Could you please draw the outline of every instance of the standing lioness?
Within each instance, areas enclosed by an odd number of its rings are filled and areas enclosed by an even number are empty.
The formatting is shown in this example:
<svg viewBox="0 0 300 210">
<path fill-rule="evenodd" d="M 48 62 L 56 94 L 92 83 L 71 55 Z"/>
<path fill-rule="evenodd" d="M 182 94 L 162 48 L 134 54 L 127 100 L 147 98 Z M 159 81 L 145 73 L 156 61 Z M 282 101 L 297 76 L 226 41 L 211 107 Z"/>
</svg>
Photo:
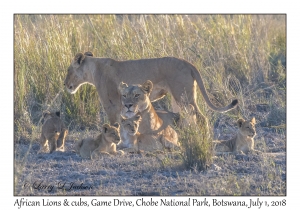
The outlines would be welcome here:
<svg viewBox="0 0 300 210">
<path fill-rule="evenodd" d="M 232 103 L 224 107 L 219 108 L 212 104 L 207 94 L 201 77 L 198 70 L 190 63 L 182 59 L 171 57 L 144 59 L 137 60 L 119 61 L 109 58 L 101 58 L 93 57 L 93 53 L 88 52 L 84 53 L 77 53 L 68 69 L 67 75 L 64 84 L 69 92 L 74 94 L 82 84 L 87 83 L 96 86 L 100 100 L 111 124 L 118 121 L 121 109 L 120 95 L 118 92 L 118 86 L 121 81 L 130 84 L 140 84 L 147 80 L 151 80 L 153 84 L 153 89 L 149 97 L 152 102 L 164 97 L 169 92 L 172 96 L 172 104 L 173 112 L 181 111 L 178 105 L 183 103 L 192 105 L 195 109 L 196 114 L 202 115 L 196 103 L 196 90 L 197 84 L 208 106 L 214 111 L 225 112 L 235 108 L 238 102 L 237 100 L 233 100 Z"/>
</svg>

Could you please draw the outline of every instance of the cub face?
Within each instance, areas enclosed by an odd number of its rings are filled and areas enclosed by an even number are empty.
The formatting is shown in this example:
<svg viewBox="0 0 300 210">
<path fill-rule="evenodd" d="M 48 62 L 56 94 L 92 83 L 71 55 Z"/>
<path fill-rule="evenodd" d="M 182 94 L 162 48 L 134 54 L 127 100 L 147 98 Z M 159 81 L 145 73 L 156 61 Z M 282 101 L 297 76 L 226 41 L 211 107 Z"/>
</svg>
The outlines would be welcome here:
<svg viewBox="0 0 300 210">
<path fill-rule="evenodd" d="M 107 124 L 104 124 L 102 127 L 102 132 L 105 137 L 106 140 L 113 143 L 118 144 L 119 144 L 121 139 L 120 136 L 120 127 L 119 123 L 115 123 L 115 124 L 111 126 Z"/>
<path fill-rule="evenodd" d="M 91 56 L 92 58 L 93 54 L 91 52 L 90 52 L 83 53 L 77 53 L 73 59 L 70 66 L 69 65 L 68 70 L 65 81 L 64 80 L 64 85 L 69 93 L 74 94 L 84 82 L 83 75 L 84 77 L 84 71 L 86 56 Z"/>
<path fill-rule="evenodd" d="M 129 86 L 125 83 L 121 82 L 118 89 L 121 96 L 121 100 L 122 106 L 121 115 L 122 115 L 127 118 L 130 118 L 134 116 L 139 112 L 144 111 L 149 105 L 151 103 L 149 97 L 151 92 L 153 88 L 153 83 L 149 80 L 147 80 L 144 84 L 140 85 L 129 85 Z"/>
<path fill-rule="evenodd" d="M 136 134 L 138 131 L 139 125 L 142 119 L 140 115 L 137 115 L 131 118 L 124 118 L 121 116 L 122 120 L 121 118 L 121 124 L 125 131 L 127 133 L 132 136 L 136 135 Z"/>
<path fill-rule="evenodd" d="M 239 128 L 239 132 L 243 135 L 251 138 L 255 137 L 256 133 L 256 131 L 255 126 L 256 122 L 254 117 L 250 120 L 245 121 L 244 119 L 239 119 L 237 123 Z"/>
</svg>

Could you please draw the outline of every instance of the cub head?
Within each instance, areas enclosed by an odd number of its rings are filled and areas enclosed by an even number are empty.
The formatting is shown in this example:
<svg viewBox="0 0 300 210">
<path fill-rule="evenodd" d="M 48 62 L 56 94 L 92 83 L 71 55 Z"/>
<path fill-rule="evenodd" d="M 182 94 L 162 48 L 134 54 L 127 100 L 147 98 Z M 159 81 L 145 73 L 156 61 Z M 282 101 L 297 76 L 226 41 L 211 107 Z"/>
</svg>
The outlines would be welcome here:
<svg viewBox="0 0 300 210">
<path fill-rule="evenodd" d="M 121 116 L 121 124 L 125 131 L 126 132 L 130 135 L 132 136 L 136 135 L 136 134 L 138 131 L 139 125 L 142 119 L 140 115 L 136 115 L 131 118 L 127 118 L 127 119 Z"/>
<path fill-rule="evenodd" d="M 45 123 L 48 119 L 56 117 L 60 118 L 60 111 L 54 112 L 45 111 L 43 114 L 43 119 Z"/>
<path fill-rule="evenodd" d="M 134 116 L 139 112 L 141 112 L 148 108 L 151 104 L 149 97 L 150 94 L 153 88 L 153 83 L 149 80 L 147 80 L 144 84 L 140 85 L 141 84 L 133 85 L 128 85 L 125 83 L 121 82 L 119 85 L 119 92 L 121 96 L 121 100 L 122 106 L 121 115 L 122 115 L 127 118 L 130 118 Z"/>
<path fill-rule="evenodd" d="M 116 122 L 115 124 L 111 126 L 108 124 L 104 124 L 102 127 L 102 132 L 105 137 L 106 140 L 113 143 L 117 144 L 120 143 L 120 127 L 119 123 Z"/>
<path fill-rule="evenodd" d="M 237 122 L 239 130 L 240 133 L 244 136 L 251 137 L 251 138 L 255 137 L 256 133 L 255 125 L 256 123 L 254 116 L 251 120 L 246 120 L 246 121 L 243 119 L 239 119 Z"/>
<path fill-rule="evenodd" d="M 69 65 L 68 70 L 66 78 L 64 82 L 64 85 L 69 93 L 74 94 L 82 84 L 86 83 L 85 78 L 85 71 L 87 67 L 86 62 L 87 59 L 85 58 L 88 56 L 92 57 L 94 55 L 90 52 L 85 52 L 87 53 L 77 53 L 73 59 L 70 66 Z"/>
</svg>

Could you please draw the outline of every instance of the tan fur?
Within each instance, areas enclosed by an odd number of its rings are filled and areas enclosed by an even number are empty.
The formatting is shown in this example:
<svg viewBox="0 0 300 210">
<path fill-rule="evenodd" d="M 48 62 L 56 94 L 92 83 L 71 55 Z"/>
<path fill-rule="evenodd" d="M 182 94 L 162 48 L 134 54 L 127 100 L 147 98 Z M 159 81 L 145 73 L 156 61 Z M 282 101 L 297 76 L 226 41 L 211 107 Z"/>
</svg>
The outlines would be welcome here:
<svg viewBox="0 0 300 210">
<path fill-rule="evenodd" d="M 172 103 L 173 112 L 178 112 L 182 103 L 187 104 L 191 104 L 195 109 L 195 113 L 199 116 L 203 116 L 196 102 L 196 89 L 198 85 L 203 96 L 209 107 L 213 110 L 221 112 L 225 112 L 235 108 L 238 102 L 236 99 L 226 107 L 218 108 L 212 104 L 207 94 L 199 71 L 190 63 L 182 59 L 171 57 L 144 59 L 137 60 L 119 61 L 109 58 L 101 58 L 93 57 L 92 53 L 88 52 L 84 54 L 77 53 L 68 69 L 64 84 L 69 92 L 74 94 L 82 84 L 87 83 L 96 86 L 100 100 L 110 122 L 111 123 L 119 121 L 119 117 L 121 108 L 121 100 L 118 90 L 118 84 L 122 81 L 129 84 L 140 84 L 147 80 L 151 80 L 153 84 L 153 89 L 149 97 L 152 102 L 162 98 L 169 92 L 172 96 L 173 105 Z"/>
<path fill-rule="evenodd" d="M 60 118 L 60 112 L 51 112 L 51 113 L 47 111 L 47 112 L 44 113 L 44 122 L 42 127 L 42 131 L 40 139 L 40 149 L 38 153 L 45 152 L 49 150 L 50 150 L 50 153 L 57 150 L 64 151 L 65 140 L 68 133 L 68 131 Z"/>
<path fill-rule="evenodd" d="M 246 153 L 250 151 L 254 151 L 254 138 L 256 134 L 255 123 L 255 119 L 254 117 L 250 120 L 239 119 L 237 122 L 238 126 L 238 131 L 236 135 L 233 139 L 226 141 L 225 140 L 221 141 L 214 141 L 215 145 L 216 143 L 216 147 L 215 149 L 217 153 L 232 152 L 239 152 L 241 151 Z"/>
<path fill-rule="evenodd" d="M 153 87 L 152 82 L 148 80 L 142 85 L 128 85 L 122 82 L 120 83 L 119 88 L 120 93 L 122 96 L 121 103 L 122 101 L 122 108 L 121 115 L 129 119 L 122 119 L 121 124 L 122 146 L 128 148 L 133 148 L 134 151 L 141 150 L 149 151 L 158 150 L 162 150 L 163 148 L 174 149 L 178 149 L 178 137 L 176 131 L 170 126 L 176 117 L 175 113 L 166 112 L 162 112 L 158 115 L 154 109 L 150 101 L 149 96 Z"/>
<path fill-rule="evenodd" d="M 79 141 L 75 146 L 75 151 L 83 158 L 95 159 L 97 156 L 105 154 L 108 155 L 116 155 L 118 152 L 122 154 L 122 151 L 118 151 L 116 150 L 116 146 L 120 141 L 120 132 L 119 127 L 120 127 L 119 123 L 115 123 L 113 126 L 107 125 L 109 124 L 104 124 L 102 127 L 102 134 L 98 135 L 96 139 L 90 138 L 84 139 Z"/>
</svg>

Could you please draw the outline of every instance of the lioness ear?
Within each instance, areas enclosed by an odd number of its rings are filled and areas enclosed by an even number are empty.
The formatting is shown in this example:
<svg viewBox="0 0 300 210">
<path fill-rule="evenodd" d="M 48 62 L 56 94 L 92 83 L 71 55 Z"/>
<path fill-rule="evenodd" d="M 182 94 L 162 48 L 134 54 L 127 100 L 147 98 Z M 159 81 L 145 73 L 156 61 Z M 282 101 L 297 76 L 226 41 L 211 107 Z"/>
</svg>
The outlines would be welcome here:
<svg viewBox="0 0 300 210">
<path fill-rule="evenodd" d="M 55 113 L 59 118 L 60 116 L 60 111 L 58 111 Z"/>
<path fill-rule="evenodd" d="M 129 86 L 125 83 L 121 82 L 119 85 L 119 89 L 118 87 L 119 91 L 120 92 L 121 92 L 126 88 Z"/>
<path fill-rule="evenodd" d="M 140 122 L 142 119 L 140 115 L 136 115 L 135 117 L 135 121 Z"/>
<path fill-rule="evenodd" d="M 85 57 L 85 55 L 81 53 L 77 53 L 74 58 L 73 60 L 73 64 L 77 66 L 81 64 L 83 61 Z"/>
<path fill-rule="evenodd" d="M 256 124 L 256 122 L 255 117 L 253 117 L 250 122 L 254 124 Z"/>
<path fill-rule="evenodd" d="M 88 51 L 84 53 L 84 55 L 93 57 L 93 53 L 89 51 Z"/>
<path fill-rule="evenodd" d="M 241 127 L 242 125 L 245 121 L 244 119 L 240 119 L 237 121 L 238 127 Z"/>
<path fill-rule="evenodd" d="M 120 124 L 117 122 L 112 125 L 118 129 L 120 128 Z"/>
<path fill-rule="evenodd" d="M 149 94 L 150 94 L 153 88 L 153 83 L 149 80 L 148 80 L 143 84 L 142 85 L 142 90 L 148 93 Z"/>
<path fill-rule="evenodd" d="M 110 125 L 108 124 L 104 124 L 102 127 L 103 132 L 106 133 L 107 133 L 107 132 L 110 127 Z"/>
</svg>

